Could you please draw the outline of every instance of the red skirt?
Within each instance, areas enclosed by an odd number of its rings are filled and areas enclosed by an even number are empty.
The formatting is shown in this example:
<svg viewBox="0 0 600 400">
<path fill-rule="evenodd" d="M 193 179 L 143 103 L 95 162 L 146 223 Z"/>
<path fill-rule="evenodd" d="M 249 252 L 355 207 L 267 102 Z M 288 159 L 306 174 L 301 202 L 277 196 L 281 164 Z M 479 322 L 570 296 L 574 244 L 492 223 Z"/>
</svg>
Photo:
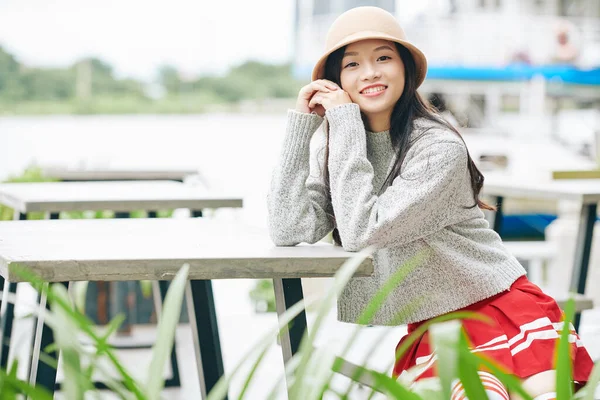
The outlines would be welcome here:
<svg viewBox="0 0 600 400">
<path fill-rule="evenodd" d="M 554 299 L 544 294 L 539 287 L 530 282 L 524 275 L 515 281 L 509 290 L 462 309 L 483 314 L 491 318 L 493 326 L 486 322 L 474 320 L 464 320 L 463 325 L 473 352 L 481 352 L 521 379 L 546 371 L 555 369 L 555 351 L 562 327 L 563 314 Z M 394 378 L 406 374 L 410 381 L 415 381 L 436 376 L 436 357 L 430 347 L 428 331 L 412 344 L 405 354 L 401 356 L 395 364 L 393 372 Z M 571 324 L 569 340 L 571 344 L 574 380 L 579 383 L 587 382 L 593 367 L 593 362 L 574 329 Z M 402 338 L 398 346 L 420 325 L 424 321 L 408 325 L 408 334 Z"/>
</svg>

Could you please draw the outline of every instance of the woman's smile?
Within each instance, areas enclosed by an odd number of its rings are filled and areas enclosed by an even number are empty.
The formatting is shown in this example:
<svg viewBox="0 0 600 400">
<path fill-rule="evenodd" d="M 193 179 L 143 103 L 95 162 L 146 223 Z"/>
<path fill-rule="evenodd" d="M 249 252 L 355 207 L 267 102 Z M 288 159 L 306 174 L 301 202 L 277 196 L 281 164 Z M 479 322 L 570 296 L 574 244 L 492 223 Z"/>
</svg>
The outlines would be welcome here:
<svg viewBox="0 0 600 400">
<path fill-rule="evenodd" d="M 377 85 L 371 85 L 361 91 L 360 94 L 366 97 L 375 97 L 379 96 L 383 94 L 387 88 L 387 86 L 379 84 Z"/>
</svg>

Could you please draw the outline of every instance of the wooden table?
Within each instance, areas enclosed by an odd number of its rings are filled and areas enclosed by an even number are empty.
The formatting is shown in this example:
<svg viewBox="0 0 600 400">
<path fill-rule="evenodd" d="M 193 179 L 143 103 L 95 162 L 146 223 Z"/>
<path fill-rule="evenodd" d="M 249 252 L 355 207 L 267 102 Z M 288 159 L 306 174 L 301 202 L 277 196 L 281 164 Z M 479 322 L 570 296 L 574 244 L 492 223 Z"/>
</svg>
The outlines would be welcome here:
<svg viewBox="0 0 600 400">
<path fill-rule="evenodd" d="M 237 223 L 200 219 L 108 219 L 104 220 L 50 220 L 7 222 L 0 223 L 0 274 L 10 282 L 21 280 L 14 272 L 15 266 L 28 268 L 48 282 L 60 282 L 94 280 L 122 281 L 127 280 L 170 280 L 184 263 L 191 265 L 189 274 L 192 304 L 189 304 L 190 319 L 197 338 L 196 354 L 203 376 L 199 373 L 203 395 L 212 388 L 223 373 L 222 361 L 220 357 L 220 344 L 210 332 L 218 332 L 216 314 L 208 318 L 198 318 L 199 314 L 206 312 L 205 302 L 212 301 L 212 292 L 205 290 L 211 279 L 240 279 L 273 278 L 275 283 L 277 303 L 286 309 L 303 299 L 300 277 L 329 277 L 334 275 L 347 259 L 354 254 L 328 244 L 304 245 L 293 247 L 275 247 L 265 232 Z M 306 315 L 301 313 L 293 322 L 287 334 L 282 340 L 282 349 L 285 359 L 295 352 L 306 329 Z M 53 391 L 56 372 L 42 364 L 36 363 L 32 369 L 37 371 L 37 382 Z M 359 267 L 356 276 L 370 276 L 373 272 L 372 260 L 368 258 Z M 46 328 L 42 335 L 47 338 L 52 332 Z"/>
<path fill-rule="evenodd" d="M 0 184 L 0 203 L 15 210 L 14 219 L 25 220 L 29 212 L 48 212 L 50 219 L 58 219 L 60 211 L 110 210 L 115 211 L 115 218 L 128 218 L 131 211 L 138 210 L 146 210 L 150 218 L 156 217 L 157 210 L 164 209 L 189 208 L 194 217 L 202 216 L 202 209 L 231 207 L 238 208 L 244 206 L 242 197 L 207 190 L 201 187 L 172 181 L 113 181 L 109 182 L 55 182 L 33 183 L 12 183 Z M 10 302 L 2 320 L 1 330 L 5 339 L 2 344 L 0 354 L 0 367 L 6 367 L 8 360 L 8 351 L 14 314 L 14 304 Z M 167 386 L 179 386 L 179 378 L 175 350 L 172 355 L 173 377 L 167 381 Z M 209 318 L 215 312 L 212 303 L 212 289 L 209 280 L 206 284 L 206 297 L 211 299 L 207 303 L 206 317 Z M 4 279 L 0 277 L 0 285 L 4 285 L 4 292 L 16 293 L 16 282 L 9 281 L 4 284 Z M 161 283 L 161 293 L 165 293 L 168 283 L 165 281 Z"/>
<path fill-rule="evenodd" d="M 117 181 L 140 180 L 172 180 L 182 182 L 186 177 L 199 174 L 198 170 L 188 169 L 116 169 L 104 168 L 82 169 L 74 169 L 55 167 L 47 167 L 42 169 L 42 175 L 45 177 L 65 182 L 80 181 Z"/>
<path fill-rule="evenodd" d="M 22 214 L 33 212 L 40 212 L 57 213 L 63 211 L 108 210 L 119 212 L 129 212 L 137 210 L 155 211 L 159 209 L 187 208 L 196 211 L 206 208 L 243 207 L 243 198 L 231 194 L 214 192 L 198 186 L 188 185 L 172 181 L 110 181 L 108 182 L 54 182 L 32 183 L 10 183 L 0 184 L 0 203 L 13 209 Z"/>
<path fill-rule="evenodd" d="M 502 205 L 504 197 L 525 198 L 534 198 L 556 200 L 573 200 L 581 203 L 580 217 L 577 237 L 574 263 L 570 285 L 570 291 L 585 295 L 586 284 L 590 259 L 594 227 L 597 214 L 597 206 L 600 201 L 600 180 L 569 180 L 538 182 L 532 182 L 520 181 L 516 179 L 490 175 L 486 177 L 482 193 L 487 196 L 493 197 L 499 209 L 495 214 L 492 224 L 495 231 L 500 233 L 502 217 Z M 580 314 L 577 312 L 574 323 L 577 330 L 580 323 Z"/>
</svg>

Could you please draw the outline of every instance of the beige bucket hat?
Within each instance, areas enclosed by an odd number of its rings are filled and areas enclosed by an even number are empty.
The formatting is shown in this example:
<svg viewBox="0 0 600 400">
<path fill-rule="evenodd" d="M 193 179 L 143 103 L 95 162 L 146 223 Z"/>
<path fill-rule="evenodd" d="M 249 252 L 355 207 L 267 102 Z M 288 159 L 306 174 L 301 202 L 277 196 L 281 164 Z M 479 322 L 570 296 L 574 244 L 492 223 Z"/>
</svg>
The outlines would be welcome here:
<svg viewBox="0 0 600 400">
<path fill-rule="evenodd" d="M 342 14 L 334 21 L 329 30 L 326 39 L 325 53 L 318 60 L 312 72 L 312 80 L 323 79 L 327 57 L 334 51 L 351 43 L 366 39 L 383 39 L 399 43 L 410 51 L 415 61 L 417 76 L 417 88 L 424 81 L 427 69 L 427 60 L 423 53 L 416 47 L 407 41 L 406 35 L 394 16 L 381 8 L 369 6 L 364 6 L 351 9 Z"/>
</svg>

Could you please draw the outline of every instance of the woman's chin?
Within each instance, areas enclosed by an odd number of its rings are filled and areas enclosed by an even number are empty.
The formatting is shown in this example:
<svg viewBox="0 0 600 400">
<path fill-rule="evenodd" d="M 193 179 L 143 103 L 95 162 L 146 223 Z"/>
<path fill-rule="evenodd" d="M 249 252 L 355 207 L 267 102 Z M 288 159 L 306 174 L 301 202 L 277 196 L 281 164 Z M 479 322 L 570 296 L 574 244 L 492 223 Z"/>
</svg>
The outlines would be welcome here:
<svg viewBox="0 0 600 400">
<path fill-rule="evenodd" d="M 384 112 L 389 109 L 389 107 L 383 106 L 376 106 L 372 104 L 359 104 L 361 111 L 366 114 L 379 114 Z"/>
</svg>

